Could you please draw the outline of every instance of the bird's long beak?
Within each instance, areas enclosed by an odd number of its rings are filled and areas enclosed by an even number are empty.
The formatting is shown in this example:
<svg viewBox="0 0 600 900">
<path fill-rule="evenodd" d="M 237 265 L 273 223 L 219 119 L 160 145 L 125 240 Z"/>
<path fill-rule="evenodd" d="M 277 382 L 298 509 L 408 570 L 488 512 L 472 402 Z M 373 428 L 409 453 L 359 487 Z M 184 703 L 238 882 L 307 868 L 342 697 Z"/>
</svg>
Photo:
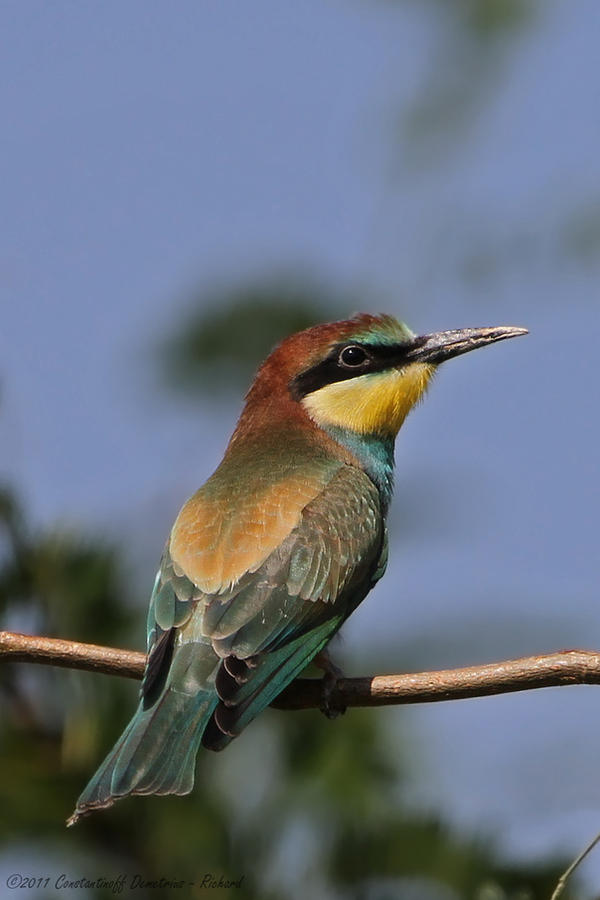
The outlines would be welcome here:
<svg viewBox="0 0 600 900">
<path fill-rule="evenodd" d="M 495 342 L 527 334 L 527 329 L 521 327 L 505 326 L 496 327 L 471 328 L 439 332 L 416 337 L 407 353 L 406 357 L 409 362 L 425 362 L 433 364 L 438 364 L 448 359 Z"/>
</svg>

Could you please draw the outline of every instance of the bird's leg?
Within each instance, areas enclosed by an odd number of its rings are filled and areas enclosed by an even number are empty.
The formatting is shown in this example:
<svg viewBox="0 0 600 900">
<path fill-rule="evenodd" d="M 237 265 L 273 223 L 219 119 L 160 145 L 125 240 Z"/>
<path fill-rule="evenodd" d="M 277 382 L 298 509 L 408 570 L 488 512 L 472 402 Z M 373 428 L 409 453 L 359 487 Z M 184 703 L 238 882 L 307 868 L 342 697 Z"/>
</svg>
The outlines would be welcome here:
<svg viewBox="0 0 600 900">
<path fill-rule="evenodd" d="M 327 647 L 318 653 L 313 659 L 313 663 L 325 673 L 322 679 L 322 687 L 320 707 L 321 712 L 331 720 L 342 714 L 346 711 L 346 707 L 340 704 L 335 704 L 332 702 L 334 693 L 338 679 L 343 678 L 344 674 L 340 667 L 333 661 Z"/>
</svg>

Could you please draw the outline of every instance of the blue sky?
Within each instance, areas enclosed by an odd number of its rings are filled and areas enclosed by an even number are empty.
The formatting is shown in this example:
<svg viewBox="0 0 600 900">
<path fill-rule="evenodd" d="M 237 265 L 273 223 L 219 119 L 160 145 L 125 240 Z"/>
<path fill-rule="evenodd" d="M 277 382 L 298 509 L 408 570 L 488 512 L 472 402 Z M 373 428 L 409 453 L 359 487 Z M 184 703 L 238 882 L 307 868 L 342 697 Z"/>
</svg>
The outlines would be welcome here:
<svg viewBox="0 0 600 900">
<path fill-rule="evenodd" d="M 598 258 L 578 256 L 571 236 L 600 205 L 598 6 L 592 0 L 538 5 L 531 21 L 488 54 L 472 114 L 431 148 L 410 134 L 406 115 L 428 86 L 452 85 L 465 61 L 450 15 L 434 3 L 328 3 L 130 2 L 4 4 L 0 10 L 0 102 L 3 124 L 0 191 L 1 388 L 1 473 L 19 486 L 36 523 L 60 522 L 120 535 L 136 558 L 157 557 L 177 507 L 215 467 L 240 407 L 240 397 L 189 405 L 159 390 L 152 349 L 184 311 L 190 290 L 292 266 L 364 293 L 364 308 L 395 312 L 419 332 L 484 323 L 527 325 L 531 336 L 458 360 L 442 370 L 426 402 L 407 423 L 398 443 L 398 489 L 391 522 L 391 565 L 385 580 L 347 625 L 344 649 L 366 659 L 385 639 L 387 661 L 416 647 L 430 666 L 466 663 L 571 645 L 598 646 L 598 372 L 594 342 L 599 331 Z M 411 712 L 433 775 L 415 790 L 415 802 L 442 809 L 471 828 L 497 827 L 512 853 L 546 852 L 563 841 L 574 851 L 600 827 L 598 694 L 593 689 L 576 688 L 422 708 Z M 422 484 L 430 486 L 423 515 L 413 514 Z"/>
</svg>

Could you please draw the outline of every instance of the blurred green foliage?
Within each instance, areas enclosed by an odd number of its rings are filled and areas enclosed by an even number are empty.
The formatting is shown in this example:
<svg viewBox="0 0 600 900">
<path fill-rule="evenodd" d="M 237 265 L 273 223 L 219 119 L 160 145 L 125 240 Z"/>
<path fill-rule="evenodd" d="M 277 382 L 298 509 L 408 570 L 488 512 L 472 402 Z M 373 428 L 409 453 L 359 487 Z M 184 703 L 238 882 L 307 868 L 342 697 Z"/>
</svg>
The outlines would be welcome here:
<svg viewBox="0 0 600 900">
<path fill-rule="evenodd" d="M 2 757 L 0 839 L 5 860 L 27 847 L 31 860 L 59 860 L 59 872 L 68 864 L 69 877 L 108 878 L 139 873 L 144 879 L 186 880 L 185 890 L 137 890 L 135 896 L 230 897 L 243 900 L 312 896 L 339 900 L 399 898 L 437 900 L 547 900 L 568 860 L 555 858 L 527 866 L 509 864 L 494 847 L 492 822 L 488 836 L 468 836 L 452 828 L 437 815 L 414 811 L 406 797 L 408 783 L 423 776 L 411 739 L 408 715 L 401 718 L 402 731 L 387 730 L 391 717 L 383 710 L 355 710 L 332 724 L 315 712 L 268 712 L 222 755 L 200 752 L 195 791 L 187 798 L 137 798 L 123 801 L 67 830 L 63 827 L 78 794 L 134 709 L 137 686 L 124 680 L 20 664 L 0 667 L 0 750 Z M 0 610 L 10 627 L 118 646 L 129 646 L 144 633 L 145 610 L 130 594 L 123 553 L 99 539 L 53 529 L 35 534 L 9 485 L 0 492 Z M 168 384 L 189 394 L 247 383 L 255 364 L 286 334 L 362 307 L 360 298 L 293 274 L 223 286 L 196 298 L 190 310 L 161 347 L 162 374 Z M 438 32 L 437 50 L 411 106 L 399 116 L 403 163 L 439 160 L 484 103 L 507 40 L 532 19 L 538 4 L 527 0 L 429 0 Z M 574 254 L 587 258 L 598 253 L 598 213 L 596 207 L 570 223 L 564 238 Z M 217 890 L 201 887 L 206 873 L 233 880 L 243 877 L 240 888 Z M 115 896 L 108 888 L 85 891 L 90 900 Z M 488 274 L 493 249 L 473 269 Z M 563 893 L 563 900 L 577 897 L 572 883 Z M 35 894 L 41 898 L 57 896 L 51 889 Z"/>
<path fill-rule="evenodd" d="M 536 0 L 430 0 L 434 39 L 429 65 L 424 68 L 420 83 L 411 102 L 401 109 L 393 147 L 396 160 L 392 166 L 395 176 L 405 169 L 448 162 L 448 153 L 462 144 L 484 110 L 498 81 L 498 75 L 508 60 L 512 42 L 533 19 L 538 7 Z"/>
<path fill-rule="evenodd" d="M 600 200 L 595 198 L 574 211 L 563 225 L 562 242 L 567 254 L 577 261 L 583 264 L 597 263 L 600 258 Z"/>
<path fill-rule="evenodd" d="M 175 389 L 192 394 L 248 384 L 257 365 L 283 337 L 317 323 L 346 316 L 361 305 L 355 297 L 349 297 L 318 280 L 292 273 L 243 282 L 236 286 L 226 284 L 196 298 L 189 310 L 160 348 L 163 372 L 167 382 Z"/>
<path fill-rule="evenodd" d="M 465 27 L 479 38 L 493 38 L 500 34 L 519 28 L 528 21 L 533 11 L 533 3 L 529 0 L 482 0 L 460 0 L 453 4 Z"/>
<path fill-rule="evenodd" d="M 132 878 L 136 873 L 146 880 L 184 881 L 185 889 L 154 888 L 145 895 L 157 898 L 215 896 L 215 889 L 202 886 L 207 874 L 242 884 L 218 891 L 218 896 L 249 900 L 308 896 L 346 898 L 412 897 L 481 900 L 546 900 L 566 862 L 556 858 L 532 867 L 510 865 L 499 856 L 489 836 L 471 838 L 448 827 L 438 816 L 414 811 L 403 798 L 408 781 L 423 776 L 407 751 L 411 746 L 406 718 L 402 733 L 388 731 L 389 718 L 383 710 L 354 710 L 332 724 L 315 711 L 288 713 L 269 711 L 222 755 L 200 752 L 195 792 L 186 798 L 134 798 L 89 817 L 67 832 L 64 824 L 81 789 L 134 710 L 137 685 L 124 680 L 23 664 L 0 667 L 2 706 L 0 741 L 4 775 L 0 781 L 0 842 L 5 860 L 27 845 L 33 875 L 60 859 L 56 874 L 67 869 L 70 878 Z M 143 635 L 144 609 L 133 607 L 127 592 L 125 561 L 102 541 L 50 531 L 34 535 L 14 494 L 6 487 L 0 495 L 0 520 L 3 528 L 0 605 L 14 628 L 21 621 L 35 624 L 36 631 L 115 645 L 132 645 L 131 634 Z M 102 899 L 114 896 L 109 888 L 88 889 L 86 897 Z M 36 897 L 56 896 L 54 890 L 38 890 Z"/>
</svg>

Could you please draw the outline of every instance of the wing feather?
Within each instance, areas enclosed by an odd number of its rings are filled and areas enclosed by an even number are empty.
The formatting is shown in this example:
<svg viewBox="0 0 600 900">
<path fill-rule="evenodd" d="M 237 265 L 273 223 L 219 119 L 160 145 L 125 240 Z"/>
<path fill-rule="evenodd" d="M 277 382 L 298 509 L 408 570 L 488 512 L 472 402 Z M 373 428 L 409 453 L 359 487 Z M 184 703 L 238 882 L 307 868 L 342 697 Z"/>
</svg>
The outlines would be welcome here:
<svg viewBox="0 0 600 900">
<path fill-rule="evenodd" d="M 366 475 L 351 466 L 343 466 L 320 496 L 305 507 L 299 524 L 241 590 L 231 597 L 213 597 L 188 627 L 201 629 L 223 661 L 217 672 L 216 679 L 220 700 L 207 727 L 203 744 L 219 750 L 237 734 L 285 687 L 325 644 L 366 594 L 383 571 L 381 564 L 385 545 L 385 531 L 377 491 Z M 253 661 L 240 678 L 240 663 L 243 659 Z"/>
<path fill-rule="evenodd" d="M 156 697 L 157 686 L 166 685 L 190 694 L 198 690 L 214 690 L 214 681 L 226 660 L 255 659 L 254 669 L 247 671 L 242 697 L 254 692 L 256 713 L 268 702 L 265 675 L 270 670 L 266 656 L 278 651 L 278 674 L 292 671 L 286 664 L 285 646 L 335 620 L 335 631 L 371 588 L 384 546 L 384 529 L 377 490 L 367 476 L 355 467 L 341 464 L 321 493 L 304 507 L 296 525 L 255 571 L 243 573 L 227 591 L 206 593 L 186 574 L 185 565 L 173 559 L 170 546 L 163 557 L 149 618 L 149 661 L 144 687 L 145 696 Z M 229 685 L 228 705 L 235 705 L 236 685 Z M 172 652 L 167 653 L 169 628 L 176 630 L 176 640 L 171 641 Z M 246 511 L 246 521 L 258 521 L 258 513 Z M 302 654 L 297 647 L 289 652 L 297 661 Z"/>
</svg>

